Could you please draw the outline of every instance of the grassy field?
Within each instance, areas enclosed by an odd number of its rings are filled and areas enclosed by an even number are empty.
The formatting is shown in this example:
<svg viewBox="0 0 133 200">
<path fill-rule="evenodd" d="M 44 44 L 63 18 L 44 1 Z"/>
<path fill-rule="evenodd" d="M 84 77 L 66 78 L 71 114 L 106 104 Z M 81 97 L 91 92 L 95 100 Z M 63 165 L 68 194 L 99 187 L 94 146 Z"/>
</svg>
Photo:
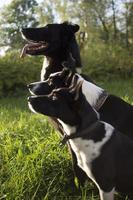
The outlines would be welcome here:
<svg viewBox="0 0 133 200">
<path fill-rule="evenodd" d="M 27 105 L 26 95 L 18 98 L 13 98 L 9 97 L 0 99 L 0 199 L 13 200 L 58 200 L 98 200 L 97 191 L 92 183 L 87 183 L 84 189 L 80 192 L 74 187 L 71 166 L 71 160 L 68 151 L 66 147 L 63 148 L 59 147 L 60 136 L 50 125 L 46 117 L 38 114 L 34 114 L 29 111 Z M 116 94 L 132 104 L 133 100 L 133 79 L 127 80 L 114 80 L 99 81 L 99 85 L 107 89 L 111 93 Z M 120 198 L 117 194 L 117 198 L 120 199 Z"/>
</svg>

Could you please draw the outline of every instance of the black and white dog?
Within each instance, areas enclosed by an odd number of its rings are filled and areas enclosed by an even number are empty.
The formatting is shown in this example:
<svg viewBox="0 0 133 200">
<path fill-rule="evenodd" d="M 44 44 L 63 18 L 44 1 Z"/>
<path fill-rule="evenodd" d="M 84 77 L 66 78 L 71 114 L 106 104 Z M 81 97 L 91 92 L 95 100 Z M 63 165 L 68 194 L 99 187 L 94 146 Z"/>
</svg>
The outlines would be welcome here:
<svg viewBox="0 0 133 200">
<path fill-rule="evenodd" d="M 36 112 L 53 117 L 55 117 L 59 120 L 63 127 L 66 135 L 64 139 L 65 142 L 69 141 L 71 147 L 77 158 L 78 165 L 96 185 L 98 187 L 101 200 L 114 200 L 114 193 L 115 189 L 121 192 L 129 194 L 133 193 L 133 158 L 132 154 L 133 150 L 133 142 L 130 138 L 116 130 L 113 126 L 103 121 L 99 120 L 99 115 L 90 105 L 86 97 L 83 93 L 84 82 L 80 77 L 80 81 L 76 80 L 76 87 L 68 89 L 69 88 L 64 88 L 53 90 L 51 94 L 47 95 L 37 96 L 32 96 L 28 98 L 29 106 L 32 111 Z M 73 82 L 75 82 L 75 78 Z"/>
<path fill-rule="evenodd" d="M 52 90 L 57 88 L 64 87 L 69 87 L 74 78 L 78 81 L 77 82 L 83 81 L 82 87 L 81 89 L 83 94 L 88 102 L 100 115 L 100 119 L 108 123 L 109 123 L 119 130 L 119 131 L 124 133 L 128 136 L 133 139 L 133 106 L 129 104 L 120 98 L 114 95 L 109 94 L 103 89 L 91 82 L 86 80 L 80 75 L 76 73 L 74 73 L 70 70 L 69 69 L 65 69 L 60 72 L 55 73 L 50 75 L 50 76 L 46 81 L 38 82 L 33 83 L 28 86 L 31 92 L 36 95 L 46 95 L 52 92 Z"/>
<path fill-rule="evenodd" d="M 38 28 L 28 28 L 22 29 L 22 35 L 24 39 L 29 43 L 24 46 L 24 47 L 22 51 L 21 56 L 22 57 L 28 54 L 29 55 L 35 56 L 39 55 L 43 55 L 45 56 L 43 65 L 41 73 L 41 80 L 45 80 L 49 77 L 51 73 L 57 72 L 63 69 L 64 66 L 70 68 L 74 71 L 81 73 L 82 66 L 81 61 L 79 48 L 75 37 L 75 33 L 79 30 L 79 26 L 77 24 L 73 24 L 66 22 L 59 24 L 49 24 L 44 27 Z M 79 183 L 84 184 L 85 178 L 86 180 L 86 175 L 83 171 L 77 164 L 77 161 L 75 155 L 71 149 L 70 149 L 72 157 L 72 161 L 74 173 L 77 178 L 78 178 L 79 182 Z M 61 127 L 59 122 L 56 118 L 52 118 L 52 123 L 61 134 L 63 134 L 63 130 Z"/>
<path fill-rule="evenodd" d="M 32 55 L 42 55 L 46 56 L 46 61 L 44 63 L 41 75 L 41 80 L 46 80 L 50 75 L 52 73 L 62 70 L 64 65 L 69 68 L 74 69 L 79 72 L 81 71 L 81 62 L 79 50 L 75 37 L 75 32 L 78 31 L 79 27 L 78 25 L 74 25 L 67 23 L 60 24 L 50 24 L 42 28 L 28 28 L 22 30 L 23 35 L 29 43 L 23 48 L 22 55 L 23 56 L 27 54 Z M 84 81 L 83 88 L 85 94 L 87 95 L 88 101 L 91 105 L 95 107 L 100 114 L 100 118 L 105 121 L 111 124 L 119 130 L 133 138 L 132 130 L 133 130 L 132 120 L 133 118 L 133 107 L 125 102 L 121 99 L 113 95 L 109 95 L 102 89 L 89 82 Z M 81 184 L 83 184 L 86 178 L 86 176 L 82 170 L 77 165 L 77 161 L 75 155 L 72 150 L 73 166 L 75 174 L 78 178 Z M 51 83 L 48 85 L 52 85 L 49 88 L 47 87 L 44 88 L 44 83 L 43 86 L 43 94 L 47 93 L 51 89 L 57 87 L 57 88 L 62 86 L 62 79 L 59 84 L 55 84 Z M 63 129 L 60 130 L 59 121 L 54 118 L 54 121 L 57 126 L 57 128 L 63 135 Z M 86 80 L 90 80 L 88 77 L 84 76 Z M 46 88 L 48 90 L 46 93 Z M 34 87 L 34 90 L 37 85 Z M 68 84 L 69 86 L 69 78 Z"/>
</svg>

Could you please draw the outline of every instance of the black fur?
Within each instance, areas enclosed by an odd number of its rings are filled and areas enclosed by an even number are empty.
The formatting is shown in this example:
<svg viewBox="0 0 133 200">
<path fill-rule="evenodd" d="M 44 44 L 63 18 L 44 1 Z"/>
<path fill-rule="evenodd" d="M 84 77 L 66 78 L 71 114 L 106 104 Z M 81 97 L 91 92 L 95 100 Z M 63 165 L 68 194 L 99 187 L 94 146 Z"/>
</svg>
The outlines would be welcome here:
<svg viewBox="0 0 133 200">
<path fill-rule="evenodd" d="M 47 44 L 45 45 L 47 46 L 37 50 L 33 49 L 34 46 L 31 47 L 26 49 L 26 54 L 37 56 L 35 55 L 42 55 L 46 56 L 48 63 L 49 63 L 47 67 L 46 72 L 43 79 L 47 79 L 51 73 L 56 72 L 62 70 L 63 66 L 65 66 L 71 68 L 75 71 L 75 68 L 80 68 L 82 67 L 79 50 L 75 37 L 75 33 L 79 30 L 79 26 L 75 24 L 67 23 L 69 22 L 63 22 L 65 23 L 57 24 L 48 24 L 47 26 L 39 28 L 28 28 L 22 29 L 22 33 L 28 41 L 36 42 L 38 44 Z"/>
</svg>

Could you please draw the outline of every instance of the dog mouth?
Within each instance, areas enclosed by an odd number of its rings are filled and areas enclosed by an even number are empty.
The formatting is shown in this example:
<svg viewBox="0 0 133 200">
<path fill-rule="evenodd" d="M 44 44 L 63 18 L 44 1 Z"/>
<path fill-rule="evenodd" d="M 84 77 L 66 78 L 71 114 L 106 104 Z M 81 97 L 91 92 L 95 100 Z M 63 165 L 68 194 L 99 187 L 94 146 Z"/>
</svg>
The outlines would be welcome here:
<svg viewBox="0 0 133 200">
<path fill-rule="evenodd" d="M 48 96 L 43 94 L 39 94 L 33 93 L 35 92 L 31 90 L 33 89 L 28 88 L 29 91 L 31 95 L 29 96 L 27 100 L 29 101 L 33 99 L 39 98 L 43 97 L 41 98 Z"/>
<path fill-rule="evenodd" d="M 31 55 L 35 55 L 40 53 L 44 51 L 48 48 L 49 45 L 48 42 L 42 41 L 43 42 L 39 42 L 29 41 L 28 39 L 28 44 L 25 45 L 22 50 L 20 56 L 20 58 L 24 58 L 27 54 Z"/>
</svg>

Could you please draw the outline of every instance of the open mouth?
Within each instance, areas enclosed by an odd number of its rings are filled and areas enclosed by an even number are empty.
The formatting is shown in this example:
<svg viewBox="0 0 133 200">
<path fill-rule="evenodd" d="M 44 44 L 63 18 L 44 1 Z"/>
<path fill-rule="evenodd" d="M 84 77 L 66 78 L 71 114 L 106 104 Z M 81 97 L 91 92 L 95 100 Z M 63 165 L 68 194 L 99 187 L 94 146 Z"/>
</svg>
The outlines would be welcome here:
<svg viewBox="0 0 133 200">
<path fill-rule="evenodd" d="M 28 41 L 28 44 L 25 45 L 22 50 L 20 56 L 20 58 L 22 58 L 26 56 L 26 54 L 34 55 L 39 53 L 45 50 L 46 50 L 46 48 L 50 45 L 48 43 L 43 41 L 44 42 L 38 42 Z"/>
</svg>

